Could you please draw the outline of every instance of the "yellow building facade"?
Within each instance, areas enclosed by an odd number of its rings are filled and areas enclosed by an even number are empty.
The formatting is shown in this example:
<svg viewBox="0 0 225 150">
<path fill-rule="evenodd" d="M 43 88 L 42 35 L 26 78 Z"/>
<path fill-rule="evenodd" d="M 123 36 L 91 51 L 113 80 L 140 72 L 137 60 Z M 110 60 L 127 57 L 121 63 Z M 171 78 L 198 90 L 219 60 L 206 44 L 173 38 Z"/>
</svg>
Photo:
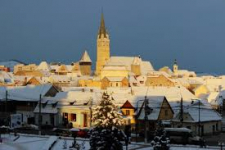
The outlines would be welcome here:
<svg viewBox="0 0 225 150">
<path fill-rule="evenodd" d="M 105 66 L 101 72 L 100 77 L 102 79 L 105 77 L 124 77 L 128 78 L 128 73 L 129 75 L 128 69 L 127 71 L 126 67 L 122 66 L 106 66 L 106 68 Z"/>
<path fill-rule="evenodd" d="M 79 79 L 78 82 L 78 86 L 81 87 L 96 87 L 100 88 L 101 86 L 101 81 L 97 80 L 89 79 Z"/>
<path fill-rule="evenodd" d="M 128 100 L 123 104 L 123 107 L 122 105 L 121 109 L 123 116 L 127 117 L 125 119 L 125 124 L 128 125 L 135 125 L 136 122 L 135 117 L 135 109 Z"/>
<path fill-rule="evenodd" d="M 175 83 L 171 80 L 163 75 L 158 75 L 160 76 L 151 76 L 147 77 L 146 84 L 146 86 L 159 86 L 174 87 L 175 85 Z"/>
<path fill-rule="evenodd" d="M 35 71 L 37 67 L 36 64 L 31 64 L 27 65 L 21 64 L 17 64 L 19 65 L 14 66 L 14 73 L 17 73 L 19 71 L 24 71 L 22 72 L 29 71 L 27 72 Z"/>
</svg>

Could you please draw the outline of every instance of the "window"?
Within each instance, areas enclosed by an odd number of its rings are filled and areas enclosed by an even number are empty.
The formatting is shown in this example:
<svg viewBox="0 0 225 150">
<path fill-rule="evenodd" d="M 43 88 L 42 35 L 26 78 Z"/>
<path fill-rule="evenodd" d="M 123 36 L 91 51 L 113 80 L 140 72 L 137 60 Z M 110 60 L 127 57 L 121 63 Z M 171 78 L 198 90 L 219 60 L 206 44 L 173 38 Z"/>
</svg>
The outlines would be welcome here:
<svg viewBox="0 0 225 150">
<path fill-rule="evenodd" d="M 133 83 L 133 86 L 137 86 L 137 83 Z"/>
<path fill-rule="evenodd" d="M 40 114 L 40 122 L 42 122 L 43 118 L 42 114 L 41 116 Z"/>
<path fill-rule="evenodd" d="M 165 112 L 165 116 L 168 116 L 168 110 L 163 111 Z"/>
<path fill-rule="evenodd" d="M 130 115 L 130 110 L 126 110 L 126 115 Z"/>
<path fill-rule="evenodd" d="M 116 83 L 116 87 L 118 87 L 118 83 Z"/>
<path fill-rule="evenodd" d="M 71 114 L 71 121 L 75 121 L 76 123 L 76 114 Z"/>
</svg>

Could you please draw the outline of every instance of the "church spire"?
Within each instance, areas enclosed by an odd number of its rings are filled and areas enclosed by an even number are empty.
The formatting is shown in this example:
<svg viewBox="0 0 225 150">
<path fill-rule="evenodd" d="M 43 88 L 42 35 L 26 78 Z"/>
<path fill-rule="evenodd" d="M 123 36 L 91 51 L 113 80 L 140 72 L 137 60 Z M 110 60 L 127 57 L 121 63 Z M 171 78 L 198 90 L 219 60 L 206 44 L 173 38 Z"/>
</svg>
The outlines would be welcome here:
<svg viewBox="0 0 225 150">
<path fill-rule="evenodd" d="M 175 64 L 177 65 L 177 60 L 175 58 L 174 63 Z"/>
<path fill-rule="evenodd" d="M 99 37 L 100 39 L 103 34 L 104 38 L 108 37 L 107 36 L 106 37 L 107 33 L 105 25 L 103 13 L 101 15 L 101 21 L 99 31 Z"/>
</svg>

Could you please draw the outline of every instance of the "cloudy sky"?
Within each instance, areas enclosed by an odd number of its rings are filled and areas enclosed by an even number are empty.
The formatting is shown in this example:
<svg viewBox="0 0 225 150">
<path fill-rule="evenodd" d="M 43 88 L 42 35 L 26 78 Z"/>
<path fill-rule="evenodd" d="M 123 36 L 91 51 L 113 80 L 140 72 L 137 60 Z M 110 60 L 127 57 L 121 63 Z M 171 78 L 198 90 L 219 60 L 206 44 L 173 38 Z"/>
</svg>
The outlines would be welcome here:
<svg viewBox="0 0 225 150">
<path fill-rule="evenodd" d="M 193 70 L 199 72 L 212 72 L 220 74 L 225 74 L 225 0 L 147 0 L 143 1 L 131 0 L 114 0 L 110 1 L 102 0 L 69 0 L 65 1 L 59 0 L 0 0 L 0 61 L 15 59 L 23 61 L 27 63 L 40 63 L 43 59 L 49 62 L 56 61 L 67 63 L 79 60 L 85 48 L 89 53 L 94 63 L 96 59 L 96 38 L 99 25 L 102 7 L 104 13 L 106 26 L 110 34 L 111 44 L 111 55 L 130 56 L 141 55 L 142 59 L 150 61 L 153 65 L 155 69 L 165 66 L 171 66 L 175 57 L 178 61 L 180 68 Z"/>
</svg>

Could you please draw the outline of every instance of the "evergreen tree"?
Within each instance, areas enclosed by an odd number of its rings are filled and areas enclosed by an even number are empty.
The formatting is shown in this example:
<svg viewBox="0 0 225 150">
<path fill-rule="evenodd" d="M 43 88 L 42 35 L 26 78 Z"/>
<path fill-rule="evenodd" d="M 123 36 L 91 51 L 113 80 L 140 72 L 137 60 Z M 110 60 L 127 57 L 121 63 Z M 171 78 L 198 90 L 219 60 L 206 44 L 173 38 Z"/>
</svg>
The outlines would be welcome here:
<svg viewBox="0 0 225 150">
<path fill-rule="evenodd" d="M 153 147 L 154 150 L 169 150 L 169 146 L 168 145 L 170 141 L 169 140 L 166 136 L 166 132 L 164 131 L 162 127 L 160 127 L 156 130 L 155 135 L 155 136 L 152 142 L 151 143 Z"/>
<path fill-rule="evenodd" d="M 118 107 L 113 103 L 113 98 L 106 93 L 104 92 L 102 96 L 102 100 L 100 102 L 99 106 L 95 107 L 93 111 L 93 121 L 97 127 L 109 128 L 121 126 L 123 123 L 122 119 L 122 115 L 123 114 L 119 113 Z"/>
<path fill-rule="evenodd" d="M 120 114 L 118 109 L 114 103 L 113 102 L 113 98 L 108 95 L 107 93 L 103 93 L 102 98 L 99 105 L 93 110 L 93 121 L 95 124 L 95 128 L 91 130 L 90 135 L 90 150 L 121 150 L 123 149 L 123 145 L 120 141 L 125 139 L 121 139 L 123 136 L 122 132 L 116 128 L 123 124 L 122 118 L 122 114 Z"/>
</svg>

